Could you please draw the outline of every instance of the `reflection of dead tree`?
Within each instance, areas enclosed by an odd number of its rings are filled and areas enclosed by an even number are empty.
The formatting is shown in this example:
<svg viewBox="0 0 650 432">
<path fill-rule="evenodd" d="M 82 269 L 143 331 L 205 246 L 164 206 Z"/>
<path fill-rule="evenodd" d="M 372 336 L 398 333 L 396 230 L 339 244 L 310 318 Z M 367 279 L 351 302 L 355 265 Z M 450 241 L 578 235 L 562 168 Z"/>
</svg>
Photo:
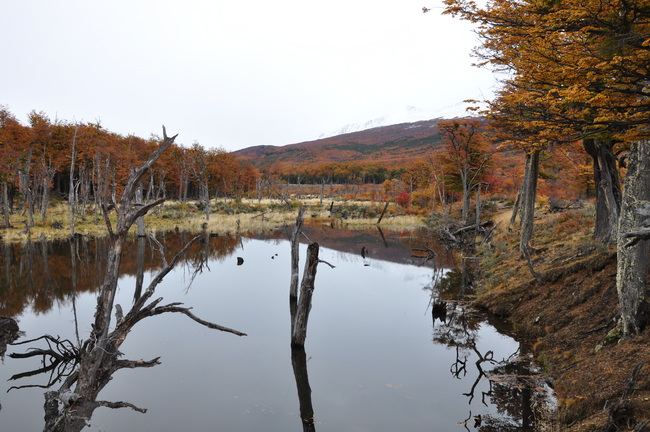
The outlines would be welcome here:
<svg viewBox="0 0 650 432">
<path fill-rule="evenodd" d="M 311 390 L 308 377 L 306 353 L 303 346 L 293 346 L 291 351 L 292 353 L 292 365 L 296 382 L 297 389 L 300 407 L 300 415 L 304 432 L 315 432 L 314 417 L 311 395 Z"/>
<path fill-rule="evenodd" d="M 486 374 L 482 367 L 482 363 L 487 362 L 494 364 L 498 362 L 493 359 L 493 352 L 490 350 L 484 355 L 481 354 L 475 346 L 472 346 L 473 351 L 475 352 L 478 357 L 478 359 L 475 363 L 477 369 L 479 373 L 469 392 L 462 394 L 469 397 L 470 405 L 474 397 L 474 393 L 477 386 L 481 379 L 486 376 Z M 488 406 L 484 398 L 492 394 L 492 382 L 488 380 L 490 389 L 486 392 L 482 392 L 482 403 L 486 406 Z"/>
<path fill-rule="evenodd" d="M 461 359 L 460 345 L 456 345 L 456 359 L 454 363 L 450 367 L 450 371 L 453 377 L 459 379 L 465 376 L 467 372 L 466 368 L 467 360 L 467 356 Z"/>
<path fill-rule="evenodd" d="M 47 335 L 36 338 L 12 344 L 19 345 L 35 342 L 39 340 L 44 340 L 48 347 L 47 349 L 33 348 L 25 353 L 12 353 L 8 356 L 15 359 L 21 359 L 42 356 L 41 362 L 42 367 L 34 370 L 13 375 L 9 380 L 16 380 L 22 378 L 50 372 L 47 384 L 43 385 L 35 385 L 13 386 L 8 390 L 32 387 L 48 388 L 60 381 L 63 378 L 72 374 L 79 360 L 79 350 L 67 339 L 63 340 Z"/>
<path fill-rule="evenodd" d="M 151 281 L 144 293 L 135 301 L 130 311 L 125 316 L 120 306 L 114 304 L 120 268 L 121 256 L 128 232 L 137 219 L 165 200 L 160 199 L 147 204 L 136 204 L 134 198 L 139 183 L 149 168 L 174 141 L 175 137 L 168 137 L 163 126 L 163 141 L 142 166 L 131 173 L 117 208 L 117 223 L 114 231 L 108 216 L 108 210 L 104 205 L 104 217 L 112 243 L 108 252 L 105 276 L 98 295 L 95 317 L 89 339 L 84 342 L 79 351 L 79 362 L 78 369 L 70 374 L 57 391 L 50 391 L 45 394 L 45 424 L 44 431 L 78 431 L 85 427 L 95 409 L 100 406 L 115 408 L 127 407 L 143 412 L 143 410 L 127 402 L 115 402 L 97 401 L 97 396 L 110 380 L 113 373 L 119 369 L 130 368 L 151 367 L 158 364 L 158 358 L 147 361 L 135 361 L 118 359 L 121 354 L 119 349 L 134 325 L 145 318 L 169 312 L 183 314 L 206 327 L 241 335 L 245 335 L 235 330 L 205 321 L 192 314 L 189 308 L 183 307 L 177 302 L 161 306 L 162 298 L 151 300 L 157 286 L 174 267 L 192 244 L 199 240 L 199 236 L 195 237 L 168 263 L 162 250 L 160 252 L 163 268 Z M 111 318 L 114 309 L 116 321 L 111 332 Z"/>
</svg>

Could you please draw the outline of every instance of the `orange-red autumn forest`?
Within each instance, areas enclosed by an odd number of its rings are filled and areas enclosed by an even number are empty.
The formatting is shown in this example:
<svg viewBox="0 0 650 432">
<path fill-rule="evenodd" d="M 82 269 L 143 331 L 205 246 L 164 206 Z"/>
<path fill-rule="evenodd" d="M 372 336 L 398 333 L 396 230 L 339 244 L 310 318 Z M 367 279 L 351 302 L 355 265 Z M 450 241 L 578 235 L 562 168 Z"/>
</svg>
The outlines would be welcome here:
<svg viewBox="0 0 650 432">
<path fill-rule="evenodd" d="M 429 214 L 463 198 L 463 176 L 467 177 L 468 197 L 481 184 L 483 194 L 514 198 L 523 181 L 524 154 L 495 142 L 483 119 L 468 118 L 444 121 L 433 121 L 424 136 L 414 136 L 412 131 L 386 135 L 383 127 L 350 135 L 332 151 L 333 139 L 300 144 L 310 153 L 292 151 L 293 146 L 274 148 L 275 158 L 247 157 L 245 150 L 233 154 L 220 149 L 209 149 L 197 143 L 188 146 L 174 144 L 154 166 L 144 182 L 145 199 L 164 197 L 181 201 L 202 199 L 205 192 L 212 198 L 223 197 L 277 198 L 287 193 L 324 193 L 349 198 L 396 202 L 407 212 Z M 53 121 L 43 112 L 29 112 L 29 124 L 22 124 L 7 107 L 0 110 L 0 153 L 4 162 L 0 168 L 3 208 L 9 211 L 30 201 L 35 215 L 46 214 L 50 200 L 67 199 L 72 180 L 78 199 L 92 203 L 112 200 L 126 181 L 131 167 L 141 164 L 161 140 L 156 136 L 146 138 L 120 135 L 104 129 L 100 124 Z M 576 143 L 548 149 L 541 161 L 540 192 L 543 197 L 563 199 L 594 197 L 592 162 L 580 144 Z M 355 147 L 366 146 L 363 157 L 352 153 Z M 468 164 L 465 170 L 459 170 L 457 163 L 465 158 Z M 74 172 L 71 178 L 73 142 L 75 147 Z M 392 146 L 391 157 L 386 157 L 387 146 Z M 454 151 L 454 145 L 467 147 Z"/>
</svg>

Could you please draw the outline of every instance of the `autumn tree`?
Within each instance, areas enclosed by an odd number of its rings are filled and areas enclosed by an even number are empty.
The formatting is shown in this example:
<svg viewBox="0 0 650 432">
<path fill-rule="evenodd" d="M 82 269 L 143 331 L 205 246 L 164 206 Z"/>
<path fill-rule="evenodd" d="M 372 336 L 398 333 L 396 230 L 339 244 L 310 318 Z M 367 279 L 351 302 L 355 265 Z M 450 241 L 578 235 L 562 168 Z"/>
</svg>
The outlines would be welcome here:
<svg viewBox="0 0 650 432">
<path fill-rule="evenodd" d="M 442 122 L 438 123 L 438 129 L 445 146 L 445 151 L 440 157 L 444 164 L 453 169 L 446 170 L 448 175 L 455 179 L 462 192 L 462 220 L 465 224 L 468 219 L 471 192 L 477 187 L 489 166 L 490 156 L 487 150 L 487 141 L 482 131 L 481 120 L 477 119 L 464 119 Z"/>
<path fill-rule="evenodd" d="M 29 130 L 21 124 L 11 112 L 7 108 L 0 106 L 0 156 L 3 162 L 0 166 L 0 180 L 2 196 L 2 206 L 4 218 L 4 225 L 7 229 L 10 224 L 10 214 L 13 210 L 13 198 L 16 188 L 16 173 L 20 166 L 21 153 L 27 144 L 29 137 Z"/>
<path fill-rule="evenodd" d="M 540 141 L 573 142 L 581 139 L 593 162 L 594 180 L 596 184 L 597 211 L 595 237 L 607 241 L 614 238 L 620 202 L 620 186 L 618 178 L 618 153 L 626 148 L 626 143 L 646 137 L 648 120 L 647 67 L 649 56 L 647 19 L 650 13 L 644 2 L 617 0 L 609 2 L 561 0 L 548 2 L 500 0 L 491 2 L 484 8 L 469 0 L 446 0 L 446 13 L 455 14 L 478 24 L 482 44 L 476 51 L 480 65 L 492 66 L 498 71 L 506 72 L 504 83 L 508 93 L 507 101 L 503 98 L 496 111 L 527 110 L 526 126 L 540 127 Z"/>
</svg>

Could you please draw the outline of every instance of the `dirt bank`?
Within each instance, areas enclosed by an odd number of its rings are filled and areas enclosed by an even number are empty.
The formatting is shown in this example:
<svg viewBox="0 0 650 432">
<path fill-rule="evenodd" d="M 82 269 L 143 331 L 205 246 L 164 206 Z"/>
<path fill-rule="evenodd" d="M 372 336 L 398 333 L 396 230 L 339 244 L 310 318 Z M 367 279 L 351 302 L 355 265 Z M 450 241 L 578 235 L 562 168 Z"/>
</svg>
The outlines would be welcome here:
<svg viewBox="0 0 650 432">
<path fill-rule="evenodd" d="M 533 264 L 537 272 L 542 274 L 542 281 L 535 280 L 525 264 L 516 255 L 517 231 L 505 230 L 484 251 L 483 268 L 486 275 L 485 283 L 477 300 L 479 305 L 493 314 L 508 319 L 520 335 L 529 339 L 538 362 L 545 374 L 552 378 L 559 405 L 554 421 L 554 430 L 577 432 L 606 430 L 617 431 L 650 431 L 650 425 L 641 429 L 634 429 L 640 422 L 650 420 L 650 329 L 635 338 L 619 341 L 613 333 L 619 311 L 615 284 L 616 257 L 614 248 L 591 243 L 588 235 L 590 228 L 582 214 L 566 215 L 545 215 L 537 221 L 537 246 L 541 250 L 534 256 Z M 620 401 L 635 369 L 638 364 L 642 365 L 625 401 Z M 618 430 L 610 423 L 613 416 Z"/>
</svg>

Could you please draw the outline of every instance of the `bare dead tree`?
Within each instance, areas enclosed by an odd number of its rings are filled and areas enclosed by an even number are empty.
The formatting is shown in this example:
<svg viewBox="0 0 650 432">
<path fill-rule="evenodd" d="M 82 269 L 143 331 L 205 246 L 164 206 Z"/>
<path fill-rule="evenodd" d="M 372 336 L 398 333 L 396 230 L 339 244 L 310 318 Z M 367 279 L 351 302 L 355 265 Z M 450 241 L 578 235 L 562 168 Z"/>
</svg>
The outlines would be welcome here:
<svg viewBox="0 0 650 432">
<path fill-rule="evenodd" d="M 80 126 L 76 125 L 74 131 L 71 147 L 70 181 L 68 198 L 68 202 L 70 214 L 70 232 L 71 238 L 75 233 L 75 203 L 76 199 L 74 175 L 76 159 L 76 141 L 79 128 Z"/>
<path fill-rule="evenodd" d="M 179 303 L 161 304 L 162 298 L 152 299 L 157 286 L 174 267 L 192 244 L 199 240 L 200 236 L 195 237 L 168 263 L 161 250 L 162 269 L 151 281 L 144 293 L 134 302 L 129 312 L 125 316 L 120 305 L 114 305 L 122 251 L 128 231 L 137 219 L 162 202 L 163 198 L 146 204 L 136 204 L 135 194 L 141 180 L 150 167 L 174 141 L 176 136 L 168 137 L 163 126 L 163 141 L 144 164 L 131 173 L 117 208 L 117 223 L 114 230 L 109 220 L 107 207 L 103 206 L 105 219 L 112 243 L 109 249 L 105 276 L 97 300 L 95 318 L 89 338 L 79 347 L 79 367 L 67 377 L 58 390 L 45 393 L 45 431 L 71 432 L 83 429 L 97 407 L 122 408 L 127 407 L 140 412 L 147 411 L 127 402 L 110 402 L 97 400 L 98 395 L 110 380 L 115 371 L 126 368 L 152 367 L 159 363 L 158 358 L 147 361 L 121 360 L 119 349 L 134 325 L 145 318 L 166 313 L 180 313 L 206 327 L 243 336 L 242 332 L 206 321 L 194 315 L 190 310 Z M 116 321 L 111 332 L 111 317 L 114 312 Z"/>
</svg>

